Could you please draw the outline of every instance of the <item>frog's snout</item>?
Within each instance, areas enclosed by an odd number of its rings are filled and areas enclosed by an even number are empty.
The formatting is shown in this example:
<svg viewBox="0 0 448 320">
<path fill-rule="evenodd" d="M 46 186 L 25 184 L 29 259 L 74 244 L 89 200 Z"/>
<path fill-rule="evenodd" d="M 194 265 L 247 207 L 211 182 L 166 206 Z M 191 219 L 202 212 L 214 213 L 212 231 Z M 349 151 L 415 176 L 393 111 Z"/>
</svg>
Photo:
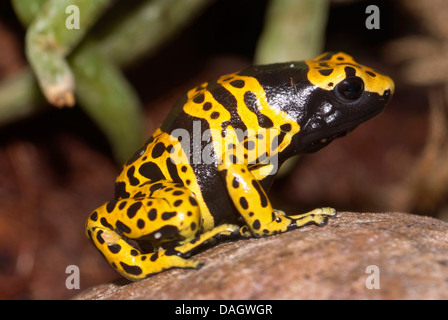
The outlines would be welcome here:
<svg viewBox="0 0 448 320">
<path fill-rule="evenodd" d="M 393 95 L 393 88 L 389 89 L 386 89 L 383 94 L 383 97 L 386 103 L 388 103 L 391 99 Z"/>
</svg>

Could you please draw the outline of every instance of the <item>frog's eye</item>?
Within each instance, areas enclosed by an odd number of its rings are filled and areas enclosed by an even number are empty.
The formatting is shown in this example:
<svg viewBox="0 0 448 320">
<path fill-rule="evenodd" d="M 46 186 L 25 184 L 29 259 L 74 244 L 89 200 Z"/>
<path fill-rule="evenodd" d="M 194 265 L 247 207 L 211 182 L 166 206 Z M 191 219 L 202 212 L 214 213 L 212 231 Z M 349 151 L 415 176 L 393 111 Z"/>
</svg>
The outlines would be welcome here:
<svg viewBox="0 0 448 320">
<path fill-rule="evenodd" d="M 345 79 L 336 86 L 334 90 L 336 94 L 336 96 L 342 100 L 347 102 L 356 100 L 360 97 L 364 90 L 364 83 L 362 79 L 356 76 L 352 76 Z"/>
</svg>

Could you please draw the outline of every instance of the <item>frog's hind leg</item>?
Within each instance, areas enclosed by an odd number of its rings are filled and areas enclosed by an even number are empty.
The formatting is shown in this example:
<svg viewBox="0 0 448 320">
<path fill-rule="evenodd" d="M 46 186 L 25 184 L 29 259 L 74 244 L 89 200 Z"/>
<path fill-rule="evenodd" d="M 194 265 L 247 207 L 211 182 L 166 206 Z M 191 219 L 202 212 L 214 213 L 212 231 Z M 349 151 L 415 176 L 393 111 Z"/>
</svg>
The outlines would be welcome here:
<svg viewBox="0 0 448 320">
<path fill-rule="evenodd" d="M 200 262 L 184 258 L 191 250 L 210 239 L 219 234 L 230 234 L 236 227 L 224 226 L 202 234 L 200 209 L 193 193 L 181 185 L 166 181 L 160 181 L 156 183 L 146 183 L 139 188 L 140 192 L 132 198 L 110 201 L 93 212 L 89 217 L 86 224 L 87 234 L 97 248 L 114 268 L 125 277 L 135 281 L 170 268 L 197 268 L 201 266 Z M 149 242 L 155 249 L 151 252 L 147 253 L 134 246 L 130 240 L 143 240 Z"/>
<path fill-rule="evenodd" d="M 169 254 L 165 249 L 150 253 L 143 253 L 137 248 L 132 247 L 125 238 L 110 228 L 105 227 L 90 218 L 87 224 L 87 232 L 92 241 L 97 248 L 104 256 L 109 263 L 121 274 L 125 277 L 133 281 L 140 280 L 148 276 L 162 271 L 168 269 L 176 267 L 181 268 L 198 268 L 202 265 L 199 261 L 191 260 L 182 258 L 174 254 Z"/>
<path fill-rule="evenodd" d="M 142 252 L 138 247 L 134 247 L 128 239 L 139 239 L 138 230 L 145 234 L 145 238 L 157 241 L 165 237 L 170 238 L 174 237 L 179 234 L 179 230 L 173 227 L 167 225 L 152 228 L 146 232 L 139 229 L 138 225 L 142 226 L 144 220 L 145 225 L 151 218 L 150 214 L 146 212 L 142 213 L 148 218 L 141 217 L 136 219 L 136 224 L 132 225 L 127 219 L 112 219 L 106 208 L 109 202 L 93 212 L 88 219 L 86 225 L 87 234 L 97 248 L 111 265 L 114 268 L 125 277 L 134 281 L 142 279 L 152 274 L 160 272 L 164 270 L 176 267 L 181 268 L 197 268 L 201 266 L 200 262 L 183 258 L 177 255 L 177 252 L 155 248 L 154 252 L 146 253 Z M 131 206 L 141 202 L 129 200 L 119 200 L 118 205 L 122 204 L 124 201 L 131 202 Z M 136 228 L 137 231 L 132 231 L 131 228 Z"/>
</svg>

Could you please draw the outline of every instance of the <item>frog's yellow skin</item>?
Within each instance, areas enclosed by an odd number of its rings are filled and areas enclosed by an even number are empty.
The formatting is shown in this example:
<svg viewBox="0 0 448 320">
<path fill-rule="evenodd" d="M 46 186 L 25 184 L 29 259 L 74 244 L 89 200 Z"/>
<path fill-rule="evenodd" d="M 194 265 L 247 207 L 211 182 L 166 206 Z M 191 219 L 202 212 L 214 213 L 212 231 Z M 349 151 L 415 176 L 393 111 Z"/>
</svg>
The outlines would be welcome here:
<svg viewBox="0 0 448 320">
<path fill-rule="evenodd" d="M 311 60 L 252 67 L 237 73 L 226 75 L 213 82 L 205 83 L 189 91 L 175 106 L 165 121 L 147 142 L 124 166 L 116 182 L 116 199 L 106 203 L 89 215 L 86 226 L 88 236 L 113 267 L 127 279 L 138 280 L 170 268 L 198 268 L 202 263 L 188 258 L 197 247 L 215 237 L 236 234 L 246 237 L 259 237 L 273 235 L 310 224 L 324 225 L 328 218 L 337 215 L 333 208 L 320 208 L 304 214 L 292 215 L 273 209 L 266 193 L 272 182 L 279 164 L 296 154 L 316 151 L 382 111 L 392 96 L 394 85 L 390 78 L 358 63 L 345 53 L 326 53 Z"/>
</svg>

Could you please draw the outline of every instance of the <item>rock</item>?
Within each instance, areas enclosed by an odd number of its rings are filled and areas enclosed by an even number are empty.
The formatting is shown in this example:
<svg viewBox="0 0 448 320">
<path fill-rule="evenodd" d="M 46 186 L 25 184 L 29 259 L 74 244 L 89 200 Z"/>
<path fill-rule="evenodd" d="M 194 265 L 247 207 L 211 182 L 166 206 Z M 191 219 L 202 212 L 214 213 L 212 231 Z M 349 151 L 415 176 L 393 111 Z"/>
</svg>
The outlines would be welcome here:
<svg viewBox="0 0 448 320">
<path fill-rule="evenodd" d="M 123 280 L 89 289 L 75 297 L 75 299 L 346 299 L 448 299 L 448 223 L 432 218 L 400 213 L 361 213 L 341 212 L 324 227 L 310 226 L 267 238 L 242 240 L 221 243 L 194 256 L 206 264 L 199 270 L 172 269 L 136 283 L 131 283 Z M 366 284 L 379 285 L 379 289 L 367 288 Z"/>
</svg>

